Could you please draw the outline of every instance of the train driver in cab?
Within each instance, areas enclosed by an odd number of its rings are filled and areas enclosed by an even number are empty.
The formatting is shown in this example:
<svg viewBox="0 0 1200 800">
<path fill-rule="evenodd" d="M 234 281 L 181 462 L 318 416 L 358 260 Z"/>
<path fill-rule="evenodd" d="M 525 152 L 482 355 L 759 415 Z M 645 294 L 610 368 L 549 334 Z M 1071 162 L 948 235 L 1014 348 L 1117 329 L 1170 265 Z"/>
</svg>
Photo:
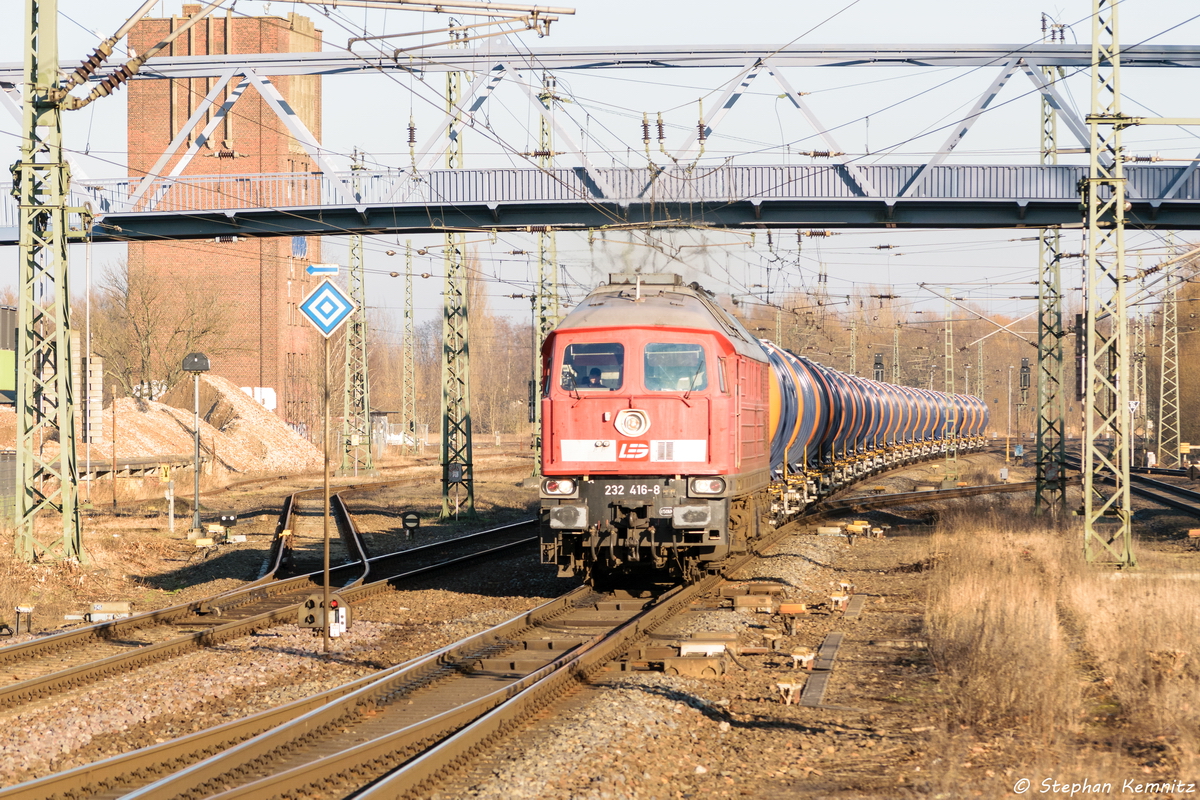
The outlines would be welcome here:
<svg viewBox="0 0 1200 800">
<path fill-rule="evenodd" d="M 606 388 L 602 380 L 602 374 L 599 368 L 594 367 L 590 369 L 585 386 L 585 388 Z"/>
</svg>

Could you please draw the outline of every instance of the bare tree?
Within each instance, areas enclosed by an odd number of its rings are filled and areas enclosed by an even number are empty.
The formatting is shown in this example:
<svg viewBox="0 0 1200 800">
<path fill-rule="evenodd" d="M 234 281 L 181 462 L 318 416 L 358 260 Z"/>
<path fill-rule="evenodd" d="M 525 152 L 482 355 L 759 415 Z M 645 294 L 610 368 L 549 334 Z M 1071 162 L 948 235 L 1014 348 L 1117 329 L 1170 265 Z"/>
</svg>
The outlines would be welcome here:
<svg viewBox="0 0 1200 800">
<path fill-rule="evenodd" d="M 126 394 L 142 392 L 151 387 L 170 387 L 182 376 L 182 358 L 191 351 L 203 351 L 211 357 L 230 353 L 238 348 L 228 338 L 228 312 L 211 286 L 205 285 L 201 276 L 165 275 L 149 270 L 131 271 L 124 260 L 109 267 L 99 285 L 93 305 L 93 350 L 105 359 L 106 382 L 120 384 Z"/>
</svg>

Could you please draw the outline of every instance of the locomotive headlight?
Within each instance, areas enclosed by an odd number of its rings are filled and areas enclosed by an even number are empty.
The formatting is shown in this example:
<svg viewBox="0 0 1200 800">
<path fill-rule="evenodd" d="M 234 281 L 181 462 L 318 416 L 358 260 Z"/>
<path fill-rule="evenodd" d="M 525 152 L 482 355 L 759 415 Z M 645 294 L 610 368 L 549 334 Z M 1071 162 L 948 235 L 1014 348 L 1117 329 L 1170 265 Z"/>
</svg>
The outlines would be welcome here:
<svg viewBox="0 0 1200 800">
<path fill-rule="evenodd" d="M 720 478 L 693 478 L 690 483 L 690 490 L 692 494 L 699 495 L 715 495 L 720 494 L 725 491 L 726 485 L 724 480 Z"/>
<path fill-rule="evenodd" d="M 650 429 L 650 420 L 645 411 L 633 409 L 627 409 L 618 412 L 614 423 L 618 432 L 629 437 L 644 435 Z"/>
<path fill-rule="evenodd" d="M 574 480 L 565 478 L 548 478 L 542 483 L 543 492 L 548 495 L 554 495 L 565 496 L 574 494 L 576 490 L 576 484 Z"/>
</svg>

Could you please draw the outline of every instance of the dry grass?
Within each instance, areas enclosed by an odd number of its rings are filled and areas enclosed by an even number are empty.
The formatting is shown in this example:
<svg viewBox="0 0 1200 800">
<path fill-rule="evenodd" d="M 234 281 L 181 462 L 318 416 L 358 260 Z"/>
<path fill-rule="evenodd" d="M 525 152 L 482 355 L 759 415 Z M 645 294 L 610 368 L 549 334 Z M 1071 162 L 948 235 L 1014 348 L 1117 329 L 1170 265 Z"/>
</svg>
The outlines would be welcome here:
<svg viewBox="0 0 1200 800">
<path fill-rule="evenodd" d="M 1060 625 L 1057 611 L 1059 584 L 1068 570 L 1061 538 L 1030 527 L 1028 518 L 1003 502 L 988 507 L 972 506 L 943 516 L 930 544 L 937 556 L 937 571 L 932 581 L 926 616 L 931 655 L 945 678 L 947 724 L 993 730 L 1017 730 L 1047 741 L 1077 729 L 1083 711 L 1068 638 Z"/>
<path fill-rule="evenodd" d="M 0 619 L 12 625 L 15 621 L 15 607 L 19 605 L 35 605 L 36 625 L 41 627 L 49 620 L 60 620 L 63 614 L 73 610 L 74 595 L 84 586 L 86 578 L 83 569 L 74 562 L 25 563 L 14 556 L 13 530 L 9 527 L 0 536 Z"/>
<path fill-rule="evenodd" d="M 940 673 L 945 698 L 943 735 L 934 747 L 947 765 L 971 760 L 971 750 L 983 741 L 1030 766 L 1039 763 L 1060 780 L 1137 773 L 1149 780 L 1194 776 L 1200 764 L 1200 665 L 1195 632 L 1200 628 L 1200 579 L 1174 568 L 1155 569 L 1152 553 L 1139 571 L 1126 573 L 1084 563 L 1078 521 L 1067 520 L 1067 530 L 1050 530 L 1043 519 L 1030 516 L 1024 501 L 977 501 L 943 515 L 929 545 L 936 568 L 931 578 L 926 615 L 930 653 Z"/>
<path fill-rule="evenodd" d="M 1131 737 L 1137 739 L 1141 748 L 1159 751 L 1161 757 L 1194 774 L 1200 763 L 1200 718 L 1196 715 L 1200 696 L 1200 660 L 1197 653 L 1197 632 L 1200 628 L 1200 587 L 1195 576 L 1173 572 L 1145 571 L 1122 575 L 1094 570 L 1069 585 L 1066 595 L 1083 629 L 1087 649 L 1092 653 L 1109 697 L 1094 709 L 1093 721 L 1099 722 L 1110 716 L 1124 722 Z"/>
</svg>

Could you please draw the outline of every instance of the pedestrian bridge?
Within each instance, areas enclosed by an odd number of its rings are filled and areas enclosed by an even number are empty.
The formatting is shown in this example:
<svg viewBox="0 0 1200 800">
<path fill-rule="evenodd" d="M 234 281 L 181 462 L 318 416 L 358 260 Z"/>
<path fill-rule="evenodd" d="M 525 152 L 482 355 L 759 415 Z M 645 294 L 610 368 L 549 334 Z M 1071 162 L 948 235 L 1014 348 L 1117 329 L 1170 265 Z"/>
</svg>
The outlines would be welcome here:
<svg viewBox="0 0 1200 800">
<path fill-rule="evenodd" d="M 1003 166 L 834 164 L 830 165 L 641 168 L 469 169 L 431 171 L 415 175 L 408 171 L 182 176 L 146 182 L 119 179 L 75 181 L 70 205 L 92 209 L 94 241 L 146 241 L 167 239 L 393 233 L 410 234 L 468 230 L 592 229 L 634 227 L 793 228 L 1000 228 L 1078 226 L 1084 217 L 1078 187 L 1087 177 L 1087 167 L 1056 165 Z M 1128 225 L 1138 228 L 1200 230 L 1200 173 L 1193 162 L 1187 166 L 1127 165 Z M 0 203 L 0 245 L 17 243 L 17 200 L 6 190 Z"/>
</svg>

